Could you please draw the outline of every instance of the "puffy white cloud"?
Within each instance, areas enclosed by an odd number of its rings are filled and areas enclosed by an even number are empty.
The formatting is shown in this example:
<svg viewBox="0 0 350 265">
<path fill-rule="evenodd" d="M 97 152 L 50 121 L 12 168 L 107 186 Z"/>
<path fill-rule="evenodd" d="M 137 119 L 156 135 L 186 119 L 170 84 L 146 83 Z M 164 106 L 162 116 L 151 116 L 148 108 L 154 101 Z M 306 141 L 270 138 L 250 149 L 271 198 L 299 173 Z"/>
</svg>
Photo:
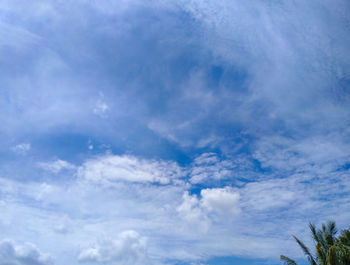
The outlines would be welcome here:
<svg viewBox="0 0 350 265">
<path fill-rule="evenodd" d="M 125 231 L 119 234 L 116 239 L 112 240 L 107 240 L 99 244 L 89 248 L 85 249 L 79 254 L 78 259 L 81 262 L 93 262 L 101 264 L 135 265 L 147 264 L 147 243 L 146 238 L 142 237 L 135 231 L 129 230 L 130 231 Z"/>
<path fill-rule="evenodd" d="M 222 214 L 235 215 L 240 213 L 240 205 L 239 207 L 240 199 L 240 195 L 238 191 L 233 189 L 229 187 L 219 188 L 205 189 L 201 190 L 201 202 L 202 206 L 210 211 L 214 211 Z"/>
<path fill-rule="evenodd" d="M 196 195 L 190 195 L 188 191 L 185 191 L 183 195 L 183 200 L 181 204 L 177 208 L 177 210 L 181 216 L 183 218 L 187 221 L 193 223 L 202 223 L 203 227 L 207 227 L 208 218 L 207 218 L 205 214 L 200 207 L 200 202 Z"/>
<path fill-rule="evenodd" d="M 222 188 L 214 188 L 202 189 L 200 193 L 200 199 L 198 199 L 197 195 L 191 195 L 186 191 L 183 195 L 183 200 L 180 206 L 177 207 L 177 211 L 179 212 L 180 216 L 191 223 L 196 223 L 200 225 L 204 230 L 208 229 L 210 222 L 210 216 L 212 213 L 222 215 L 229 217 L 233 217 L 237 215 L 241 212 L 240 207 L 240 195 L 238 191 L 233 189 L 230 187 L 226 187 Z"/>
<path fill-rule="evenodd" d="M 32 244 L 29 243 L 22 245 L 15 244 L 13 241 L 8 240 L 4 240 L 0 242 L 0 265 L 49 265 L 53 264 L 53 260 L 48 254 L 44 254 L 40 252 L 38 248 Z"/>
<path fill-rule="evenodd" d="M 141 159 L 133 156 L 127 155 L 120 156 L 116 155 L 105 155 L 86 161 L 78 170 L 78 175 L 86 180 L 108 185 L 114 182 L 119 181 L 138 182 L 142 183 L 147 182 L 153 183 L 168 184 L 172 182 L 176 183 L 183 174 L 182 169 L 175 162 Z"/>
</svg>

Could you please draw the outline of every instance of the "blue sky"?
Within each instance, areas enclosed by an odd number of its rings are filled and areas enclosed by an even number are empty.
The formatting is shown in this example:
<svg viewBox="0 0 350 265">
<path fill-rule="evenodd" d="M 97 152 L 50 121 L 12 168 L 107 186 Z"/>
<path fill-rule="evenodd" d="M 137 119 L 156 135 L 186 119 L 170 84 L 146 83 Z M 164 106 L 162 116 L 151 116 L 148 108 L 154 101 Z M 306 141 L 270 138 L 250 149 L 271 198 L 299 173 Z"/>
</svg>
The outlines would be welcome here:
<svg viewBox="0 0 350 265">
<path fill-rule="evenodd" d="M 307 227 L 308 222 L 319 224 L 330 219 L 335 220 L 340 228 L 348 227 L 350 215 L 350 33 L 349 2 L 345 0 L 301 1 L 255 0 L 251 1 L 149 0 L 96 1 L 92 0 L 42 1 L 2 0 L 0 7 L 0 264 L 43 265 L 113 264 L 124 265 L 138 264 L 167 265 L 281 264 L 278 255 L 283 254 L 302 260 L 302 254 L 290 235 L 295 234 L 311 245 Z"/>
</svg>

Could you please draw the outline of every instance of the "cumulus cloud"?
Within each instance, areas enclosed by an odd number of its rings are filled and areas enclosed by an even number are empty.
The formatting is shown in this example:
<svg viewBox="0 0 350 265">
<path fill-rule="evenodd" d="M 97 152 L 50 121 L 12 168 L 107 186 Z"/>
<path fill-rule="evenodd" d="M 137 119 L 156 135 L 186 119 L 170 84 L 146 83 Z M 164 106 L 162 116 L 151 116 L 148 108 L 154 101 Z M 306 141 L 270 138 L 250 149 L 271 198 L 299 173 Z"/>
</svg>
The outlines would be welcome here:
<svg viewBox="0 0 350 265">
<path fill-rule="evenodd" d="M 181 204 L 177 208 L 177 210 L 182 217 L 186 220 L 190 222 L 200 224 L 204 228 L 208 229 L 210 218 L 207 214 L 213 213 L 230 217 L 236 216 L 241 213 L 240 206 L 240 195 L 238 191 L 233 189 L 230 187 L 226 187 L 222 188 L 214 188 L 202 189 L 200 193 L 200 200 L 195 194 L 191 195 L 186 191 L 183 196 L 183 200 Z"/>
<path fill-rule="evenodd" d="M 82 250 L 78 257 L 78 262 L 94 262 L 100 264 L 121 264 L 119 265 L 147 264 L 147 243 L 146 238 L 141 236 L 136 232 L 131 230 L 129 231 L 125 231 L 119 234 L 116 239 L 112 240 L 107 240 L 102 243 L 86 249 Z"/>
<path fill-rule="evenodd" d="M 44 254 L 39 251 L 36 246 L 28 243 L 24 245 L 20 245 L 16 244 L 12 241 L 8 240 L 4 240 L 0 242 L 0 264 L 3 265 L 10 265 L 8 264 L 15 265 L 49 265 L 53 264 L 53 260 L 48 254 Z"/>
<path fill-rule="evenodd" d="M 214 211 L 218 212 L 222 214 L 229 214 L 235 215 L 240 213 L 240 208 L 239 204 L 240 196 L 239 192 L 229 187 L 221 188 L 205 189 L 201 190 L 201 198 L 202 196 L 201 202 L 202 206 L 210 211 Z"/>
<path fill-rule="evenodd" d="M 78 175 L 86 180 L 108 185 L 114 182 L 119 181 L 137 182 L 144 183 L 148 182 L 153 183 L 168 184 L 171 182 L 177 182 L 183 174 L 182 170 L 176 163 L 172 162 L 152 160 L 142 159 L 133 156 L 127 155 L 120 156 L 116 155 L 105 155 L 86 161 L 78 170 Z"/>
<path fill-rule="evenodd" d="M 208 224 L 208 219 L 204 212 L 203 211 L 200 206 L 200 202 L 196 195 L 190 195 L 188 191 L 186 191 L 183 195 L 182 199 L 183 199 L 182 203 L 177 208 L 178 213 L 180 214 L 182 218 L 189 222 L 197 224 L 200 223 L 202 227 L 206 230 L 207 230 Z"/>
</svg>

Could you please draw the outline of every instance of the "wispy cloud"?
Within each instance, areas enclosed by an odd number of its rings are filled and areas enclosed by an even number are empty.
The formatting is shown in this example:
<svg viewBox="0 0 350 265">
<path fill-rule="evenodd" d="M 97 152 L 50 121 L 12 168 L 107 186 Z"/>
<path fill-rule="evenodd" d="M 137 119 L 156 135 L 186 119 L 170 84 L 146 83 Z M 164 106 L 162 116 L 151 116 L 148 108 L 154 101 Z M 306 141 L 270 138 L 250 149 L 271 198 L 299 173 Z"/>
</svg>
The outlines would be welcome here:
<svg viewBox="0 0 350 265">
<path fill-rule="evenodd" d="M 29 143 L 20 143 L 22 144 L 17 144 L 17 145 L 11 148 L 13 152 L 23 155 L 27 154 L 31 148 L 31 144 Z"/>
<path fill-rule="evenodd" d="M 107 184 L 111 184 L 116 181 L 141 182 L 139 183 L 147 182 L 165 184 L 171 183 L 176 183 L 180 181 L 179 178 L 183 176 L 183 173 L 181 169 L 176 163 L 163 161 L 141 159 L 133 156 L 127 156 L 105 155 L 107 156 L 102 156 L 86 161 L 78 170 L 78 175 L 82 178 L 96 183 Z"/>
<path fill-rule="evenodd" d="M 63 170 L 73 170 L 77 168 L 72 164 L 68 162 L 63 160 L 57 159 L 57 160 L 50 162 L 41 162 L 37 165 L 43 169 L 49 171 L 53 173 L 58 173 Z"/>
<path fill-rule="evenodd" d="M 99 99 L 97 101 L 93 110 L 94 114 L 95 114 L 103 118 L 104 117 L 106 117 L 106 113 L 109 109 L 109 107 L 106 103 L 104 99 L 104 94 L 100 92 L 99 97 Z"/>
</svg>

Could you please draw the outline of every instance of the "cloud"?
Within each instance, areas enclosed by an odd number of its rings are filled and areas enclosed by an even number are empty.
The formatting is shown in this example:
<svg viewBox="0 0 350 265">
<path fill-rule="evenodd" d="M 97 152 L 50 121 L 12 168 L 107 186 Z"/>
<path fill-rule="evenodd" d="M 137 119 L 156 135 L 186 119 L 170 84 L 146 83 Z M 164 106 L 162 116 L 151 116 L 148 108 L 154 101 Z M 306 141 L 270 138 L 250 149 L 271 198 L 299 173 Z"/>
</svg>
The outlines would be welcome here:
<svg viewBox="0 0 350 265">
<path fill-rule="evenodd" d="M 208 231 L 211 221 L 217 219 L 217 214 L 231 218 L 240 214 L 241 213 L 240 204 L 240 195 L 238 191 L 233 189 L 230 187 L 225 187 L 223 188 L 214 188 L 202 189 L 200 193 L 200 198 L 197 197 L 197 195 L 190 195 L 187 190 L 183 195 L 183 200 L 181 204 L 176 209 L 182 218 L 191 223 L 198 225 L 203 231 Z"/>
<path fill-rule="evenodd" d="M 193 161 L 193 165 L 191 169 L 191 183 L 199 183 L 210 180 L 218 180 L 232 176 L 233 172 L 232 171 L 234 167 L 233 162 L 228 160 L 224 161 L 220 161 L 216 154 L 212 153 L 205 153 L 198 157 Z"/>
<path fill-rule="evenodd" d="M 254 155 L 253 156 L 261 162 L 264 167 L 271 167 L 280 170 L 287 170 L 302 171 L 309 165 L 316 165 L 321 166 L 330 165 L 333 169 L 338 167 L 345 163 L 349 160 L 349 155 L 348 151 L 349 145 L 345 140 L 343 136 L 336 132 L 328 134 L 312 136 L 299 139 L 292 139 L 288 137 L 276 136 L 266 136 L 261 138 L 257 143 Z"/>
<path fill-rule="evenodd" d="M 236 183 L 240 179 L 247 179 L 251 178 L 252 171 L 255 169 L 251 161 L 247 158 L 242 156 L 230 157 L 226 158 L 222 157 L 215 153 L 204 153 L 194 159 L 190 166 L 189 171 L 190 182 L 193 184 L 210 184 L 227 181 L 228 180 Z"/>
<path fill-rule="evenodd" d="M 210 225 L 210 221 L 203 210 L 200 205 L 200 202 L 196 195 L 190 195 L 188 191 L 185 191 L 182 198 L 183 199 L 182 203 L 176 209 L 177 211 L 183 219 L 190 223 L 194 224 L 198 227 L 203 231 L 207 231 Z"/>
<path fill-rule="evenodd" d="M 119 265 L 147 264 L 147 243 L 146 238 L 140 236 L 137 232 L 131 230 L 129 231 L 125 231 L 121 233 L 113 240 L 108 240 L 101 243 L 90 248 L 85 249 L 79 254 L 78 259 L 79 262 L 92 262 L 100 264 L 121 264 Z"/>
<path fill-rule="evenodd" d="M 63 234 L 68 234 L 70 231 L 71 233 L 72 221 L 67 215 L 64 215 L 64 216 L 58 219 L 54 225 L 53 228 L 55 232 Z"/>
<path fill-rule="evenodd" d="M 281 180 L 275 179 L 271 180 L 249 183 L 242 189 L 242 204 L 247 210 L 252 211 L 277 211 L 284 207 L 294 207 L 294 205 L 300 203 L 301 200 L 306 199 L 304 195 L 300 191 L 298 191 L 296 187 L 304 188 L 299 183 L 294 183 L 290 180 Z"/>
<path fill-rule="evenodd" d="M 240 213 L 239 203 L 240 195 L 238 191 L 233 189 L 229 187 L 225 187 L 223 188 L 205 189 L 201 190 L 201 198 L 202 196 L 201 202 L 202 206 L 210 211 L 215 211 L 222 214 L 236 215 Z"/>
<path fill-rule="evenodd" d="M 10 265 L 8 264 L 15 265 L 49 265 L 53 264 L 52 258 L 49 255 L 41 253 L 34 245 L 28 243 L 24 245 L 18 245 L 13 242 L 9 240 L 4 240 L 0 242 L 0 265 Z"/>
<path fill-rule="evenodd" d="M 100 91 L 99 98 L 97 101 L 93 110 L 94 114 L 95 114 L 101 117 L 102 118 L 106 117 L 106 113 L 109 109 L 109 107 L 106 103 L 104 99 L 104 94 L 101 92 Z"/>
<path fill-rule="evenodd" d="M 56 174 L 62 171 L 63 170 L 72 170 L 76 169 L 75 165 L 63 160 L 57 159 L 57 160 L 50 162 L 41 162 L 37 165 L 43 169 L 51 172 Z"/>
<path fill-rule="evenodd" d="M 120 236 L 119 231 L 134 230 L 148 238 L 147 248 L 152 264 L 165 262 L 169 259 L 198 262 L 213 256 L 237 255 L 241 256 L 277 258 L 283 248 L 295 251 L 294 241 L 289 249 L 289 233 L 304 234 L 303 226 L 309 221 L 319 222 L 333 217 L 342 226 L 348 225 L 350 184 L 349 179 L 349 98 L 349 6 L 346 0 L 306 1 L 199 1 L 117 1 L 28 1 L 6 0 L 1 2 L 0 47 L 2 55 L 0 87 L 8 88 L 0 92 L 1 141 L 6 146 L 12 142 L 20 144 L 4 149 L 28 156 L 17 156 L 18 161 L 1 161 L 0 210 L 0 229 L 10 238 L 15 235 L 51 249 L 62 264 L 75 264 L 77 247 L 105 236 L 119 235 L 93 247 L 85 245 L 80 259 L 92 262 L 104 262 L 104 253 L 117 263 L 120 246 L 130 239 L 138 246 L 141 236 Z M 100 154 L 103 145 L 119 154 Z M 37 167 L 33 165 L 46 169 L 44 182 Z M 23 140 L 27 138 L 35 149 L 35 154 Z M 130 257 L 137 263 L 136 253 L 131 252 Z"/>
<path fill-rule="evenodd" d="M 11 148 L 13 152 L 18 153 L 16 154 L 26 155 L 29 151 L 31 148 L 31 144 L 29 143 L 22 143 L 20 144 L 19 144 Z"/>
<path fill-rule="evenodd" d="M 261 1 L 254 3 L 235 1 L 224 1 L 219 4 L 215 1 L 194 1 L 181 1 L 180 6 L 194 17 L 199 29 L 204 36 L 201 40 L 201 48 L 210 50 L 216 56 L 207 59 L 209 64 L 215 62 L 216 69 L 213 65 L 204 65 L 200 68 L 191 69 L 190 76 L 179 88 L 179 96 L 174 99 L 181 108 L 175 111 L 169 110 L 151 121 L 149 127 L 161 136 L 184 146 L 197 147 L 207 139 L 211 139 L 206 146 L 216 146 L 229 153 L 240 144 L 247 148 L 243 133 L 248 136 L 248 143 L 256 142 L 267 134 L 277 136 L 283 135 L 295 139 L 329 133 L 346 143 L 344 132 L 349 124 L 349 90 L 344 88 L 345 80 L 349 80 L 349 47 L 348 20 L 342 10 L 348 8 L 346 1 L 339 1 L 337 8 L 328 1 L 319 6 L 317 0 L 307 3 L 300 1 L 289 3 L 268 3 Z M 335 43 L 327 32 L 332 32 L 338 36 Z M 325 23 L 330 17 L 332 22 Z M 210 96 L 215 90 L 215 97 Z M 185 95 L 193 95 L 191 99 Z M 226 134 L 231 131 L 230 137 Z"/>
<path fill-rule="evenodd" d="M 286 252 L 291 232 L 303 235 L 305 220 L 318 222 L 332 216 L 338 221 L 340 227 L 346 225 L 349 209 L 347 197 L 350 187 L 346 170 L 332 171 L 319 175 L 312 171 L 298 172 L 279 179 L 273 178 L 269 175 L 244 183 L 237 187 L 226 186 L 218 187 L 194 187 L 189 182 L 178 185 L 171 181 L 164 185 L 145 179 L 130 181 L 118 178 L 110 180 L 107 176 L 119 171 L 120 164 L 126 166 L 129 174 L 138 176 L 139 172 L 146 169 L 158 170 L 159 165 L 168 166 L 171 179 L 173 165 L 170 161 L 140 159 L 132 156 L 121 156 L 110 154 L 87 159 L 82 165 L 75 168 L 82 168 L 92 162 L 103 165 L 102 173 L 94 174 L 99 170 L 90 170 L 91 175 L 99 177 L 95 180 L 85 179 L 83 174 L 64 183 L 56 182 L 45 183 L 31 182 L 23 183 L 9 179 L 1 179 L 0 192 L 3 202 L 0 206 L 0 210 L 4 212 L 0 220 L 0 225 L 7 234 L 19 229 L 23 236 L 35 238 L 44 244 L 52 242 L 65 242 L 54 254 L 58 257 L 63 253 L 74 253 L 78 241 L 83 247 L 80 254 L 81 262 L 106 262 L 103 257 L 122 259 L 116 250 L 123 240 L 120 231 L 134 230 L 147 239 L 147 255 L 150 262 L 163 264 L 167 259 L 187 261 L 203 261 L 212 256 L 239 255 L 249 257 L 277 257 L 281 253 L 298 253 L 293 241 L 290 241 L 291 248 Z M 200 156 L 199 163 L 221 164 L 221 160 L 212 154 Z M 117 237 L 90 246 L 87 242 L 95 242 L 97 238 L 111 238 L 111 234 Z M 129 254 L 132 260 L 137 254 Z M 102 182 L 107 185 L 95 185 Z M 185 172 L 191 172 L 189 167 Z"/>
<path fill-rule="evenodd" d="M 40 42 L 40 37 L 37 35 L 25 29 L 20 27 L 16 27 L 15 25 L 10 25 L 6 23 L 0 23 L 0 35 L 1 33 L 2 37 L 0 40 L 0 47 L 9 46 L 15 47 L 18 49 L 25 49 L 29 46 L 33 46 L 39 42 Z"/>
<path fill-rule="evenodd" d="M 116 155 L 103 155 L 87 161 L 78 169 L 78 175 L 85 180 L 108 185 L 118 181 L 126 181 L 131 182 L 168 184 L 172 182 L 176 183 L 183 174 L 182 170 L 176 163 L 172 162 L 152 160 L 142 159 L 133 156 L 127 155 L 120 156 Z"/>
</svg>

